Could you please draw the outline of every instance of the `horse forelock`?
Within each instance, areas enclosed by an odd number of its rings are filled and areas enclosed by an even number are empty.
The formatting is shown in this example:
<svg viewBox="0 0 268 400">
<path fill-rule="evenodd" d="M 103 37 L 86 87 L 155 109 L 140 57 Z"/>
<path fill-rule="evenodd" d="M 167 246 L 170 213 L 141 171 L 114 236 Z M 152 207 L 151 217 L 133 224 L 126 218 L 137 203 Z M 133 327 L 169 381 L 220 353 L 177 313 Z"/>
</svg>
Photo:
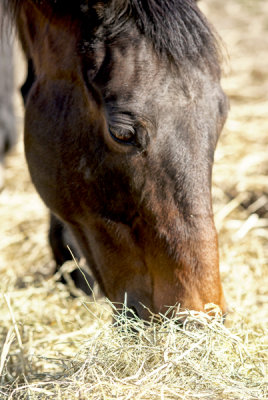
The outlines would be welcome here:
<svg viewBox="0 0 268 400">
<path fill-rule="evenodd" d="M 217 37 L 209 23 L 196 4 L 196 0 L 111 0 L 107 2 L 96 2 L 95 6 L 101 16 L 101 10 L 103 10 L 103 23 L 109 27 L 110 36 L 115 36 L 127 32 L 129 20 L 134 20 L 139 30 L 153 45 L 158 54 L 166 56 L 171 61 L 177 65 L 181 65 L 186 59 L 196 64 L 207 64 L 214 72 L 219 73 L 220 55 L 220 47 L 218 43 Z"/>
<path fill-rule="evenodd" d="M 212 28 L 196 4 L 196 0 L 108 0 L 104 1 L 96 0 L 4 0 L 4 6 L 14 17 L 24 2 L 31 1 L 38 6 L 43 7 L 49 6 L 56 13 L 79 13 L 80 17 L 89 25 L 93 24 L 108 27 L 108 32 L 111 38 L 127 32 L 129 20 L 134 21 L 139 30 L 153 45 L 157 53 L 162 56 L 164 55 L 171 61 L 178 65 L 182 64 L 184 60 L 188 60 L 196 64 L 201 63 L 209 66 L 212 71 L 219 73 L 220 50 L 216 36 Z M 88 32 L 91 32 L 91 26 L 88 26 Z M 85 40 L 90 40 L 90 38 L 85 38 Z"/>
</svg>

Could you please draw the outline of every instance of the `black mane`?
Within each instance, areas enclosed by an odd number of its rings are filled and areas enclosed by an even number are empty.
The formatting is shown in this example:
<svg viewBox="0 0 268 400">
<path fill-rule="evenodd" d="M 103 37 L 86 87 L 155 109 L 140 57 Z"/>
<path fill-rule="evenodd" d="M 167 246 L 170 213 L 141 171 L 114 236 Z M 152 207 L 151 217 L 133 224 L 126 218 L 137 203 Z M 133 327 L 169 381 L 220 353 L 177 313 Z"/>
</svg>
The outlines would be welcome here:
<svg viewBox="0 0 268 400">
<path fill-rule="evenodd" d="M 159 54 L 165 55 L 171 60 L 177 64 L 181 64 L 183 60 L 187 59 L 194 63 L 199 63 L 202 61 L 214 71 L 219 72 L 219 47 L 214 33 L 210 25 L 196 4 L 196 0 L 108 0 L 104 1 L 96 0 L 3 0 L 6 7 L 14 16 L 24 1 L 32 1 L 41 7 L 48 5 L 52 8 L 54 13 L 61 13 L 75 15 L 79 15 L 84 18 L 88 18 L 89 23 L 94 22 L 95 26 L 103 24 L 108 27 L 111 36 L 115 36 L 127 30 L 128 21 L 134 19 L 137 26 L 141 33 L 151 41 Z M 95 11 L 101 8 L 103 9 L 103 14 Z"/>
<path fill-rule="evenodd" d="M 219 71 L 219 48 L 217 40 L 212 28 L 196 4 L 196 0 L 112 0 L 110 8 L 107 9 L 106 16 L 108 20 L 108 24 L 113 24 L 115 32 L 125 29 L 123 24 L 133 17 L 139 29 L 153 44 L 158 53 L 167 55 L 170 60 L 180 65 L 185 58 L 195 63 L 200 63 L 200 58 L 215 71 Z"/>
</svg>

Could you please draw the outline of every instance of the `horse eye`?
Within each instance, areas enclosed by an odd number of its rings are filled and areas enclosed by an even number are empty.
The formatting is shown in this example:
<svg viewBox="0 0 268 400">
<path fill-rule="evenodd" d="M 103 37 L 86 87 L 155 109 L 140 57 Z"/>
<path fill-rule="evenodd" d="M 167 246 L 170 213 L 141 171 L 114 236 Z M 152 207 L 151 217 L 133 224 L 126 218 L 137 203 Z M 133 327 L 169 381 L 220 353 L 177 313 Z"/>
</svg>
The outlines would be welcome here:
<svg viewBox="0 0 268 400">
<path fill-rule="evenodd" d="M 119 128 L 110 127 L 109 130 L 109 132 L 111 136 L 116 142 L 127 145 L 135 145 L 135 132 L 134 128 L 129 128 L 129 129 L 118 127 Z"/>
</svg>

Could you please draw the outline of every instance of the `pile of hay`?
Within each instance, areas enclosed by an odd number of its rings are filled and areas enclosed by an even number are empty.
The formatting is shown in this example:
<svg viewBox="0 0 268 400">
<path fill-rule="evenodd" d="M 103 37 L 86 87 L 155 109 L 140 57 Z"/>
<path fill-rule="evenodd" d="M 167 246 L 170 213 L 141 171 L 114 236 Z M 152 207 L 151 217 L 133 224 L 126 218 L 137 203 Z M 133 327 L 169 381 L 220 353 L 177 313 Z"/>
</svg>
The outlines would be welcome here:
<svg viewBox="0 0 268 400">
<path fill-rule="evenodd" d="M 8 398 L 21 399 L 151 399 L 265 399 L 265 380 L 264 347 L 261 328 L 253 330 L 242 321 L 231 329 L 224 327 L 220 318 L 214 320 L 205 314 L 184 313 L 186 320 L 183 326 L 178 325 L 177 319 L 164 319 L 162 324 L 145 326 L 141 320 L 128 320 L 124 315 L 115 315 L 116 323 L 112 324 L 109 317 L 110 313 L 107 304 L 85 303 L 78 299 L 70 300 L 65 290 L 51 281 L 38 288 L 34 288 L 8 295 L 3 300 L 4 312 L 1 316 L 6 322 L 12 319 L 6 329 L 6 339 L 2 352 L 2 382 L 0 393 Z"/>
<path fill-rule="evenodd" d="M 208 315 L 188 312 L 183 326 L 176 323 L 178 315 L 171 319 L 163 318 L 163 324 L 144 325 L 142 321 L 128 320 L 122 315 L 116 315 L 114 324 L 111 318 L 112 305 L 103 299 L 70 298 L 68 289 L 49 276 L 53 267 L 46 237 L 47 222 L 45 209 L 31 185 L 23 159 L 21 142 L 14 154 L 7 161 L 6 186 L 0 197 L 0 399 L 67 399 L 136 399 L 226 399 L 243 400 L 268 398 L 267 379 L 268 226 L 268 78 L 267 61 L 268 35 L 268 3 L 260 0 L 204 0 L 202 5 L 226 43 L 230 55 L 229 70 L 223 81 L 224 87 L 231 101 L 230 115 L 216 153 L 213 190 L 215 217 L 219 235 L 223 284 L 230 310 L 226 325 L 222 325 L 220 316 L 214 320 Z"/>
</svg>

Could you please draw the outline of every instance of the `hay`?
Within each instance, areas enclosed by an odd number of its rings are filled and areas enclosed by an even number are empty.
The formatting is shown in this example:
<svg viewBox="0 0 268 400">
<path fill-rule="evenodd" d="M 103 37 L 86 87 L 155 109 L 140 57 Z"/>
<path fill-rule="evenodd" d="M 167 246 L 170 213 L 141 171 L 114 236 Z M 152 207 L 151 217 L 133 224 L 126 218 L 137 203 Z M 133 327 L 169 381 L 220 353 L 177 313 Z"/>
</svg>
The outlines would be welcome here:
<svg viewBox="0 0 268 400">
<path fill-rule="evenodd" d="M 184 326 L 177 324 L 178 315 L 171 319 L 164 318 L 162 325 L 152 324 L 145 326 L 142 321 L 128 320 L 116 314 L 114 324 L 111 318 L 112 305 L 103 299 L 95 301 L 81 297 L 70 298 L 68 290 L 50 275 L 53 267 L 46 237 L 47 224 L 46 211 L 30 183 L 23 160 L 21 143 L 7 161 L 6 186 L 0 197 L 0 399 L 125 399 L 267 399 L 267 369 L 268 205 L 268 117 L 268 72 L 267 68 L 268 28 L 268 5 L 266 1 L 253 0 L 203 0 L 202 6 L 224 38 L 230 54 L 230 60 L 223 83 L 231 101 L 231 111 L 215 157 L 213 193 L 216 225 L 219 233 L 222 279 L 230 310 L 225 326 L 221 324 L 220 317 L 213 319 L 201 313 L 188 312 Z M 22 122 L 18 112 L 18 126 Z"/>
<path fill-rule="evenodd" d="M 264 352 L 261 330 L 254 331 L 242 321 L 230 330 L 224 327 L 220 318 L 214 319 L 205 314 L 189 312 L 183 314 L 186 319 L 183 326 L 179 326 L 177 319 L 164 319 L 162 324 L 145 326 L 142 321 L 126 319 L 124 315 L 116 315 L 114 325 L 109 319 L 109 309 L 95 302 L 82 304 L 80 299 L 70 300 L 66 290 L 51 280 L 38 290 L 29 288 L 25 293 L 19 292 L 12 296 L 13 306 L 8 295 L 2 300 L 7 304 L 1 317 L 6 320 L 13 320 L 13 327 L 7 331 L 5 344 L 2 351 L 3 359 L 8 357 L 7 362 L 3 361 L 2 386 L 0 390 L 10 398 L 23 399 L 44 399 L 48 398 L 73 399 L 206 399 L 260 399 L 265 398 L 264 386 L 265 378 Z M 42 317 L 37 311 L 33 301 L 38 295 L 38 308 L 42 310 Z M 23 304 L 32 304 L 31 309 L 24 310 Z M 24 321 L 19 328 L 18 321 Z"/>
</svg>

